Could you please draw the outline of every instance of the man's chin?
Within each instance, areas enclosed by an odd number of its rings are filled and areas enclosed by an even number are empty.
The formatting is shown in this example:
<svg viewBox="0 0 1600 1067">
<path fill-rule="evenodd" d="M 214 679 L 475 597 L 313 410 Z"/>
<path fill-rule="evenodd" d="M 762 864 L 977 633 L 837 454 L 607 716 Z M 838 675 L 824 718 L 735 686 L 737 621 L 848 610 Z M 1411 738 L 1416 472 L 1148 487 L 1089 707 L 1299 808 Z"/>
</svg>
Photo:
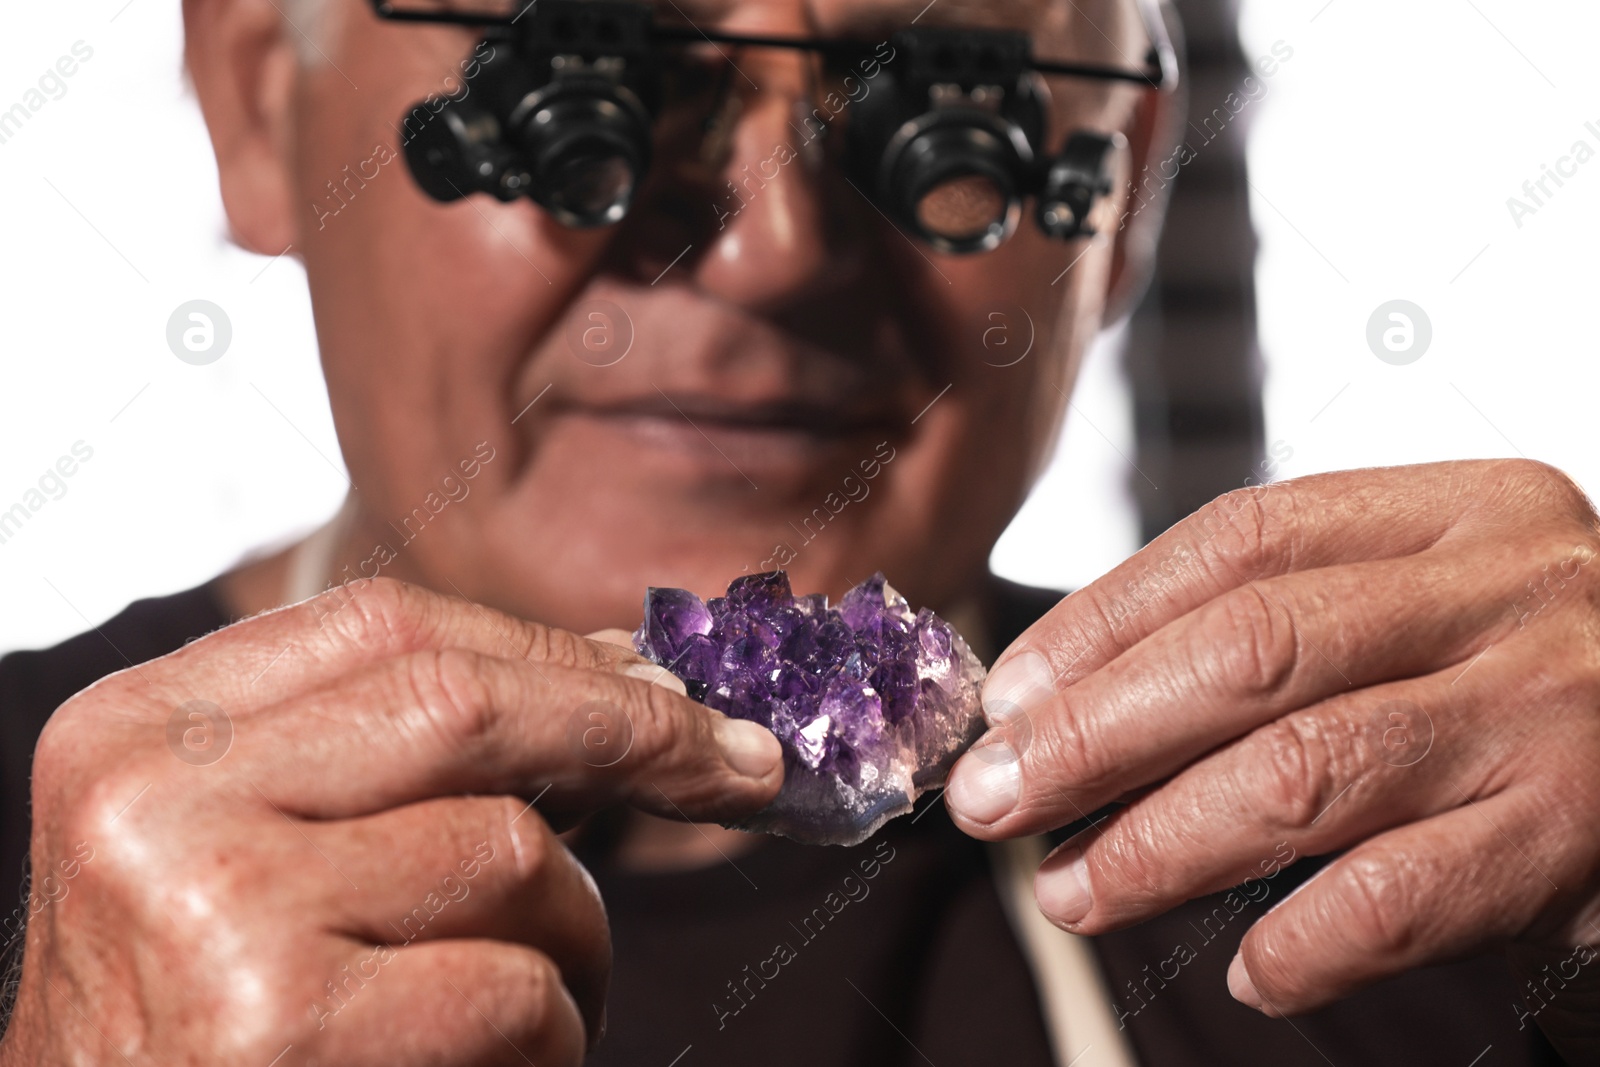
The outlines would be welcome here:
<svg viewBox="0 0 1600 1067">
<path fill-rule="evenodd" d="M 719 595 L 737 575 L 786 568 L 805 590 L 836 592 L 885 565 L 871 546 L 885 543 L 871 532 L 881 521 L 898 452 L 881 426 L 785 426 L 780 418 L 756 425 L 738 418 L 702 418 L 656 412 L 586 412 L 551 409 L 530 434 L 529 458 L 497 498 L 476 515 L 475 595 L 512 611 L 567 628 L 586 630 L 637 625 L 646 587 L 686 587 L 703 596 Z"/>
<path fill-rule="evenodd" d="M 610 510 L 597 500 L 569 506 L 558 516 L 528 517 L 527 536 L 513 537 L 503 525 L 498 544 L 488 544 L 489 555 L 502 561 L 478 576 L 485 601 L 528 618 L 584 633 L 611 627 L 631 629 L 639 624 L 646 589 L 655 585 L 688 588 L 703 597 L 720 595 L 734 577 L 776 569 L 788 570 L 797 591 L 837 593 L 885 564 L 865 548 L 872 540 L 861 526 L 870 518 L 864 510 L 854 516 L 834 515 L 821 506 L 815 514 L 797 512 L 791 520 L 750 514 L 725 506 L 688 504 L 681 500 L 650 503 L 651 493 L 638 493 L 636 510 Z"/>
</svg>

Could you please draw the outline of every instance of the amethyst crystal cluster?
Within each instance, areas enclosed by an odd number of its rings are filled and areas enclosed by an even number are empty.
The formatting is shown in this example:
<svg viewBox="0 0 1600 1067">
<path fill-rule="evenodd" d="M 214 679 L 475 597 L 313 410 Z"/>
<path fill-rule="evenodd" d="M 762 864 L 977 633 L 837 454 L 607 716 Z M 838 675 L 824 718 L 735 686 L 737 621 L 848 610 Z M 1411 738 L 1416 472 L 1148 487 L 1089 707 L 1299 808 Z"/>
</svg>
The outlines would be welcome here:
<svg viewBox="0 0 1600 1067">
<path fill-rule="evenodd" d="M 924 790 L 941 785 L 953 762 L 984 731 L 979 695 L 986 670 L 951 626 L 927 609 L 914 613 L 879 573 L 847 592 L 835 607 L 823 595 L 793 596 L 784 571 L 737 578 L 723 596 L 706 602 L 682 589 L 652 588 L 647 592 L 643 624 L 633 638 L 638 651 L 684 680 L 690 696 L 730 716 L 756 721 L 772 730 L 784 747 L 786 779 L 776 802 L 740 826 L 812 843 L 854 844 L 866 839 L 889 819 L 909 811 Z"/>
</svg>

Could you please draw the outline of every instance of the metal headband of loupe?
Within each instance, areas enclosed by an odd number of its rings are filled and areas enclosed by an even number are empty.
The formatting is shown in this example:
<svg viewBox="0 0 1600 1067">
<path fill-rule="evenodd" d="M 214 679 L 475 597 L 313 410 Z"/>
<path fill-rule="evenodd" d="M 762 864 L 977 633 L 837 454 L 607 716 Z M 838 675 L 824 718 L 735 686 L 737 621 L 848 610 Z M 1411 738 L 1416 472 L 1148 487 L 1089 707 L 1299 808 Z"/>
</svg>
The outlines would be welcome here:
<svg viewBox="0 0 1600 1067">
<path fill-rule="evenodd" d="M 843 165 L 861 189 L 898 225 L 945 253 L 994 250 L 1016 231 L 1026 197 L 1036 199 L 1036 223 L 1045 234 L 1063 241 L 1093 235 L 1092 208 L 1111 188 L 1112 136 L 1074 131 L 1054 156 L 1046 152 L 1047 103 L 1039 75 L 1057 75 L 1170 89 L 1176 82 L 1176 62 L 1153 0 L 1140 0 L 1152 44 L 1142 71 L 1090 64 L 1036 62 L 1027 33 L 911 26 L 889 37 L 890 54 L 860 41 L 728 34 L 656 23 L 651 4 L 613 0 L 535 0 L 513 15 L 468 11 L 399 9 L 387 0 L 371 0 L 376 15 L 386 20 L 481 27 L 490 53 L 463 66 L 472 85 L 457 96 L 434 96 L 415 105 L 402 121 L 405 158 L 420 188 L 443 203 L 481 192 L 509 202 L 526 195 L 569 228 L 613 225 L 627 215 L 650 164 L 653 124 L 663 102 L 662 53 L 696 43 L 816 52 L 842 69 L 871 70 L 872 91 L 850 105 Z"/>
</svg>

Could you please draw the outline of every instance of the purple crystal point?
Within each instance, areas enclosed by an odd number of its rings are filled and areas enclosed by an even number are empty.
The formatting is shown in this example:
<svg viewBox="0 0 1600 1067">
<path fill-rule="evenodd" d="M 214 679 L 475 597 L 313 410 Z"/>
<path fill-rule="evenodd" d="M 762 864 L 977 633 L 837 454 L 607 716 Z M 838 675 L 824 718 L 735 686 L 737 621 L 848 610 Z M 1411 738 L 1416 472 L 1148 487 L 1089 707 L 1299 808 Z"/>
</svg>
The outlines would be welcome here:
<svg viewBox="0 0 1600 1067">
<path fill-rule="evenodd" d="M 918 689 L 917 665 L 899 659 L 880 663 L 871 676 L 871 684 L 881 697 L 884 717 L 891 723 L 897 724 L 906 720 L 916 709 Z"/>
<path fill-rule="evenodd" d="M 874 629 L 882 617 L 886 607 L 884 590 L 886 583 L 882 574 L 878 572 L 847 592 L 841 599 L 838 610 L 841 618 L 853 630 L 859 632 Z"/>
<path fill-rule="evenodd" d="M 726 598 L 729 604 L 740 610 L 748 612 L 769 612 L 792 604 L 793 599 L 787 573 L 780 571 L 744 576 L 733 581 L 727 591 Z"/>
<path fill-rule="evenodd" d="M 878 573 L 846 593 L 835 608 L 821 594 L 793 597 L 786 573 L 779 571 L 736 578 L 724 596 L 704 603 L 684 590 L 651 589 L 645 600 L 645 621 L 635 636 L 635 648 L 684 680 L 691 696 L 728 715 L 758 722 L 772 730 L 785 749 L 786 778 L 777 800 L 741 826 L 813 843 L 855 844 L 867 838 L 889 819 L 909 811 L 923 791 L 941 785 L 954 761 L 984 730 L 978 695 L 986 671 L 953 628 L 926 608 L 917 614 Z"/>
<path fill-rule="evenodd" d="M 635 647 L 643 654 L 663 665 L 670 664 L 681 652 L 687 638 L 692 634 L 710 634 L 713 625 L 712 614 L 705 604 L 691 592 L 680 589 L 651 587 L 647 592 L 645 600 L 644 620 L 640 630 L 634 635 Z"/>
<path fill-rule="evenodd" d="M 794 738 L 797 758 L 807 767 L 816 770 L 821 769 L 828 755 L 832 720 L 826 716 L 818 716 L 805 725 L 796 727 Z"/>
</svg>

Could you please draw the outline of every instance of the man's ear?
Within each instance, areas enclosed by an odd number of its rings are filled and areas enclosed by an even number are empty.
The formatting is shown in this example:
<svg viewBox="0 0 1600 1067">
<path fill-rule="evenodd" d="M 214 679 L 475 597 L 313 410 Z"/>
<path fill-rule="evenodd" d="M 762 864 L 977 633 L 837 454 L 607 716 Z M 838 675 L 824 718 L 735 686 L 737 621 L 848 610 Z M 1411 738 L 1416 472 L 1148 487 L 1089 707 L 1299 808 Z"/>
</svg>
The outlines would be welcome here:
<svg viewBox="0 0 1600 1067">
<path fill-rule="evenodd" d="M 1165 175 L 1165 162 L 1171 159 L 1178 143 L 1178 117 L 1187 110 L 1182 88 L 1173 93 L 1144 92 L 1137 103 L 1127 134 L 1126 173 L 1117 175 L 1128 195 L 1118 231 L 1111 235 L 1116 242 L 1104 321 L 1109 325 L 1131 311 L 1143 294 L 1153 272 L 1167 197 L 1167 180 L 1151 180 L 1150 174 Z"/>
<path fill-rule="evenodd" d="M 298 60 L 281 15 L 272 0 L 183 0 L 186 62 L 214 148 L 222 196 L 233 239 L 248 251 L 276 256 L 297 238 L 292 209 L 293 172 L 292 108 Z"/>
<path fill-rule="evenodd" d="M 1128 197 L 1118 231 L 1114 236 L 1116 246 L 1103 323 L 1110 325 L 1132 311 L 1143 295 L 1154 271 L 1170 185 L 1177 176 L 1169 171 L 1172 165 L 1185 162 L 1183 145 L 1187 130 L 1189 72 L 1187 68 L 1184 28 L 1172 0 L 1157 0 L 1155 5 L 1178 67 L 1177 86 L 1166 92 L 1146 91 L 1141 94 L 1125 130 L 1128 140 L 1127 173 L 1122 182 Z"/>
</svg>

